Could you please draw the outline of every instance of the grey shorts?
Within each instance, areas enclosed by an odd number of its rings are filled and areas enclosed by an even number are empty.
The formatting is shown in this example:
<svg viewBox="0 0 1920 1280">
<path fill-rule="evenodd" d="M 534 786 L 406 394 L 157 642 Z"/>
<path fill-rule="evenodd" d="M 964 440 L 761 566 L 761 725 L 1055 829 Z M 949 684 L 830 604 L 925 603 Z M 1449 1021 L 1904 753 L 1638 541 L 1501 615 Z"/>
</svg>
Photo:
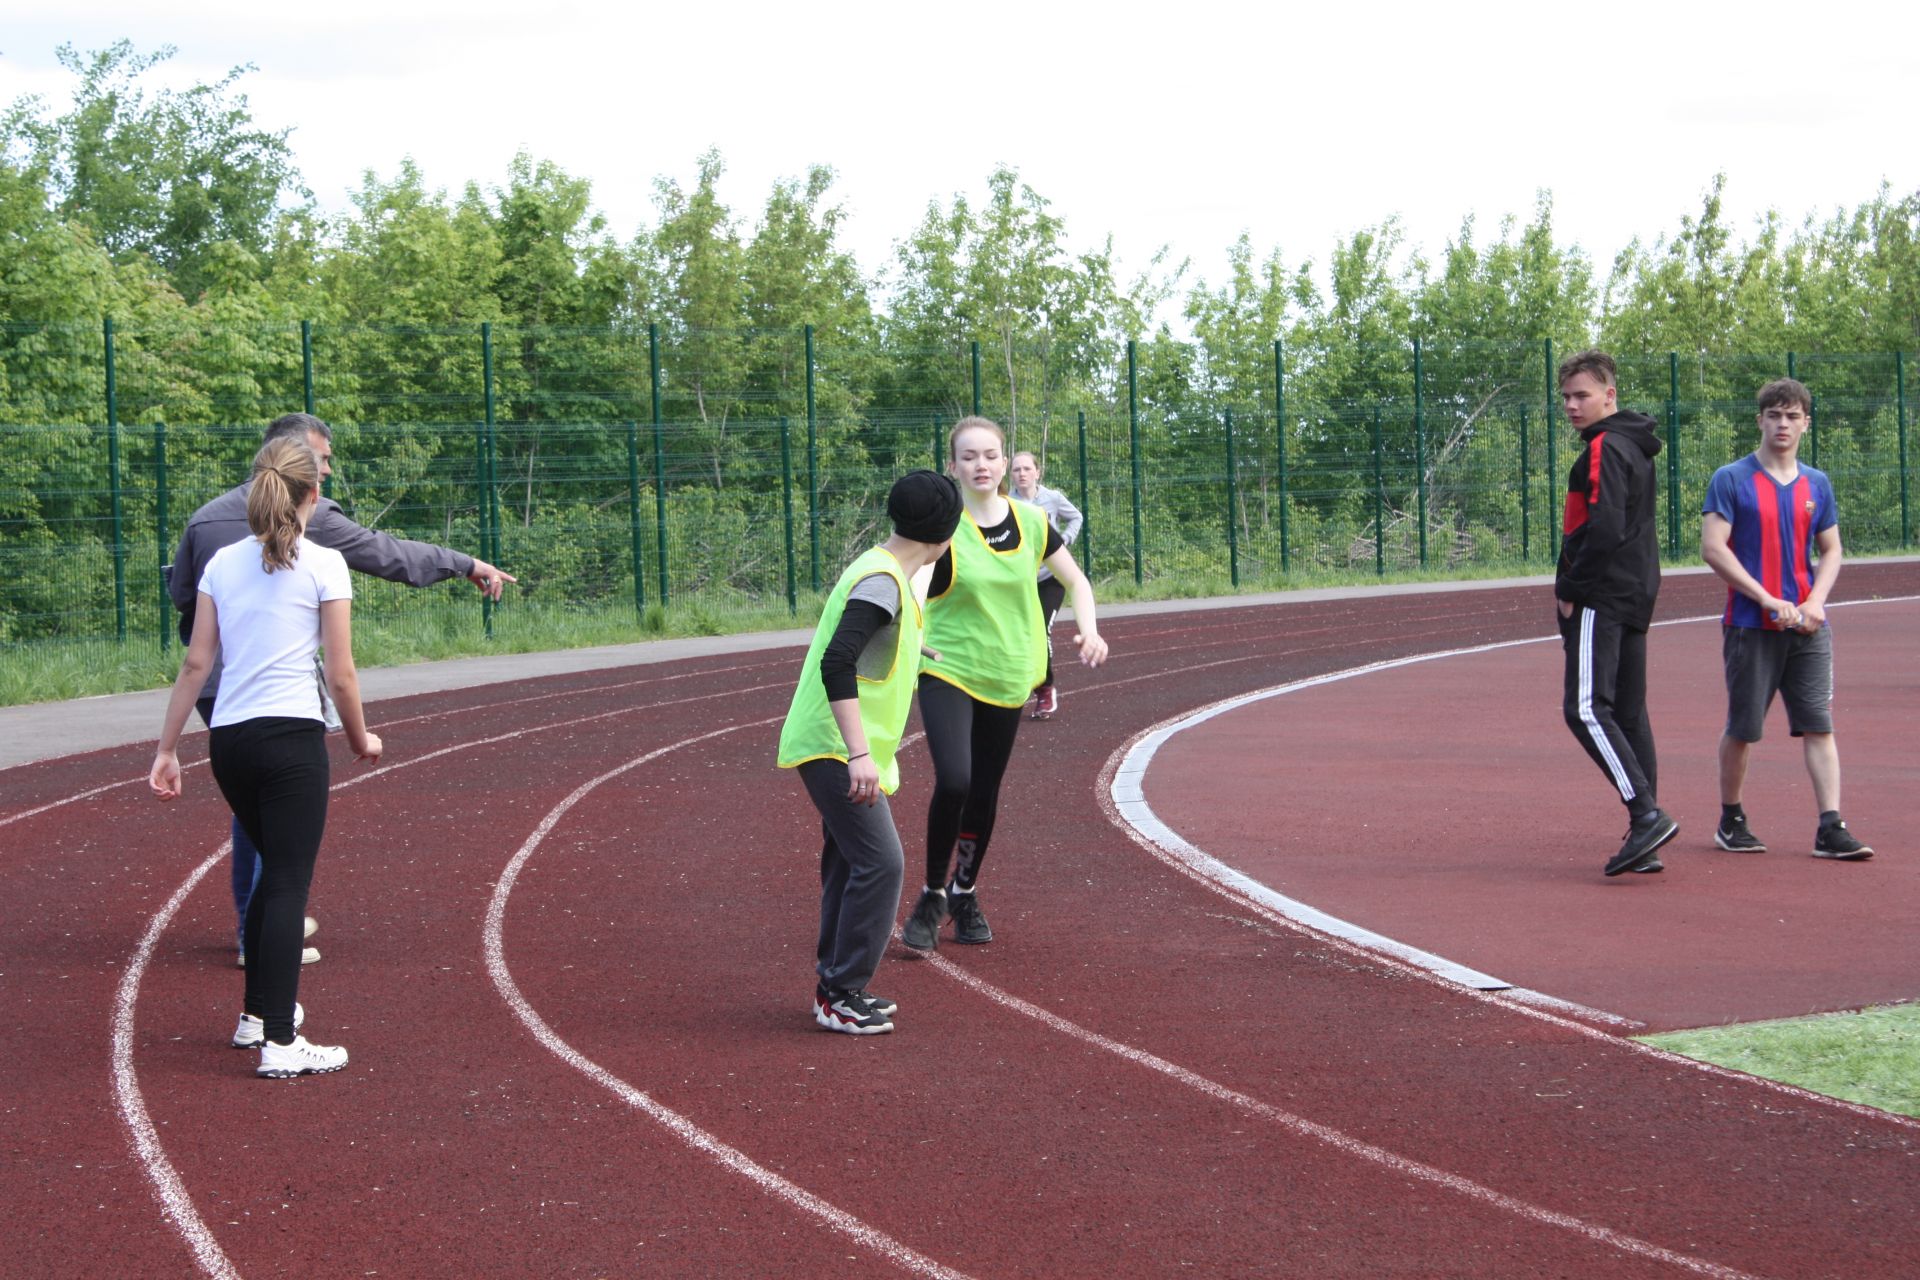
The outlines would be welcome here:
<svg viewBox="0 0 1920 1280">
<path fill-rule="evenodd" d="M 1812 634 L 1723 626 L 1723 661 L 1728 697 L 1727 736 L 1748 743 L 1761 741 L 1765 718 L 1777 692 L 1785 707 L 1792 736 L 1832 733 L 1833 660 L 1830 628 L 1825 626 Z"/>
</svg>

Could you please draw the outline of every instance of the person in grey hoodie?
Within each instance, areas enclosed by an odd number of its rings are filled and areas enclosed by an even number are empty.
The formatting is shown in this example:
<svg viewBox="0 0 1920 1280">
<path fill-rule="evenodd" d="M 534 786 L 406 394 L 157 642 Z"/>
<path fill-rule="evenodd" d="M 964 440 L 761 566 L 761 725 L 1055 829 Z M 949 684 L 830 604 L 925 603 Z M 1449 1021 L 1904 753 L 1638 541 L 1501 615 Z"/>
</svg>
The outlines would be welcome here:
<svg viewBox="0 0 1920 1280">
<path fill-rule="evenodd" d="M 489 598 L 498 601 L 505 584 L 518 580 L 492 565 L 450 548 L 395 537 L 354 523 L 333 499 L 321 497 L 304 534 L 314 544 L 341 552 L 350 570 L 418 587 L 465 576 Z M 247 512 L 251 479 L 207 502 L 189 518 L 167 572 L 168 595 L 180 613 L 179 631 L 183 644 L 190 643 L 201 577 L 216 551 L 251 536 Z M 307 413 L 290 413 L 273 421 L 263 434 L 262 446 L 282 437 L 305 441 L 317 454 L 322 480 L 331 475 L 332 431 L 327 422 Z M 248 904 L 259 873 L 259 856 L 237 818 L 233 820 L 231 884 L 239 931 L 243 931 Z M 210 724 L 222 672 L 217 658 L 195 705 L 204 723 Z M 320 958 L 316 948 L 306 947 L 302 961 L 309 963 Z M 307 934 L 317 927 L 309 920 Z"/>
<path fill-rule="evenodd" d="M 1034 453 L 1023 451 L 1013 455 L 1009 472 L 1014 496 L 1040 507 L 1060 536 L 1063 545 L 1071 546 L 1082 528 L 1084 517 L 1064 493 L 1040 484 L 1042 470 Z M 1048 719 L 1057 711 L 1057 702 L 1052 657 L 1051 628 L 1065 596 L 1065 588 L 1044 565 L 1036 578 L 1048 640 L 1048 658 L 1045 679 L 1035 691 L 1030 717 L 1036 719 Z"/>
<path fill-rule="evenodd" d="M 1622 846 L 1605 865 L 1604 875 L 1664 870 L 1657 851 L 1678 833 L 1678 823 L 1658 807 L 1656 750 L 1646 708 L 1646 639 L 1660 585 L 1655 456 L 1662 450 L 1653 418 L 1618 408 L 1614 360 L 1591 349 L 1566 358 L 1557 370 L 1563 409 L 1583 444 L 1569 474 L 1555 594 L 1565 658 L 1563 710 L 1568 727 L 1608 780 L 1629 812 L 1630 826 Z"/>
</svg>

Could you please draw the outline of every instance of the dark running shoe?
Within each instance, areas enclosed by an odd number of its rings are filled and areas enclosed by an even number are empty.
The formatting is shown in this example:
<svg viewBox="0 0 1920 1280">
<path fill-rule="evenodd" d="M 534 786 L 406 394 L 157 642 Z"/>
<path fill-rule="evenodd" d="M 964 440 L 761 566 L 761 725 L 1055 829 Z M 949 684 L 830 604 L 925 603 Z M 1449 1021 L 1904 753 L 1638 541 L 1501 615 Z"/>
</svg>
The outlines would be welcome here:
<svg viewBox="0 0 1920 1280">
<path fill-rule="evenodd" d="M 1604 874 L 1610 877 L 1629 871 L 1652 871 L 1664 868 L 1647 864 L 1659 864 L 1656 851 L 1677 835 L 1679 828 L 1677 822 L 1662 810 L 1655 809 L 1645 821 L 1637 821 L 1631 826 L 1622 847 L 1606 864 Z"/>
<path fill-rule="evenodd" d="M 855 992 L 866 1000 L 870 1008 L 876 1013 L 890 1020 L 898 1011 L 897 1003 L 887 998 L 875 994 L 863 988 Z"/>
<path fill-rule="evenodd" d="M 1761 853 L 1767 851 L 1767 846 L 1749 830 L 1746 818 L 1742 817 L 1729 821 L 1723 820 L 1715 832 L 1714 840 L 1717 847 L 1726 851 L 1746 853 Z"/>
<path fill-rule="evenodd" d="M 1056 688 L 1051 684 L 1046 684 L 1039 687 L 1035 692 L 1033 700 L 1033 708 L 1029 718 L 1040 720 L 1050 719 L 1056 712 L 1058 702 Z"/>
<path fill-rule="evenodd" d="M 1851 834 L 1843 820 L 1819 828 L 1812 853 L 1812 857 L 1835 860 L 1866 860 L 1873 856 L 1872 848 L 1862 843 Z"/>
<path fill-rule="evenodd" d="M 1664 872 L 1664 864 L 1656 854 L 1655 856 L 1634 867 L 1633 872 L 1645 874 Z"/>
<path fill-rule="evenodd" d="M 827 1029 L 851 1035 L 871 1035 L 892 1032 L 893 1024 L 888 1016 L 879 1012 L 867 998 L 857 991 L 831 991 L 822 993 L 817 991 L 815 1001 L 815 1017 L 818 1024 Z"/>
<path fill-rule="evenodd" d="M 854 990 L 853 994 L 857 995 L 867 1002 L 873 1011 L 885 1018 L 891 1018 L 898 1010 L 897 1002 L 878 996 L 863 988 Z M 817 983 L 815 998 L 816 1008 L 830 1000 L 831 993 L 825 985 Z"/>
<path fill-rule="evenodd" d="M 964 944 L 983 944 L 992 941 L 992 933 L 974 892 L 958 892 L 950 889 L 948 899 L 955 926 L 955 941 Z"/>
<path fill-rule="evenodd" d="M 902 938 L 907 946 L 920 950 L 936 949 L 939 926 L 948 918 L 948 908 L 944 891 L 924 888 L 902 931 Z"/>
</svg>

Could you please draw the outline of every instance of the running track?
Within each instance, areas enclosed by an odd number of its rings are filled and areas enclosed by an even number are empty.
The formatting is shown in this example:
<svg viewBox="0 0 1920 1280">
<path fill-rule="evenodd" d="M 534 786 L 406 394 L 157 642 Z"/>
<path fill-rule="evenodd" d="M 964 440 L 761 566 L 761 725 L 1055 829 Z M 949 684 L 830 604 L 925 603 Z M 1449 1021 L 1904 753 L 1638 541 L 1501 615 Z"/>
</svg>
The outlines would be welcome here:
<svg viewBox="0 0 1920 1280">
<path fill-rule="evenodd" d="M 1109 786 L 1124 749 L 1150 728 L 1218 699 L 1376 661 L 1542 633 L 1538 587 L 1413 595 L 1114 618 L 1110 666 L 1069 675 L 1062 720 L 1023 731 L 987 876 L 994 945 L 891 958 L 875 985 L 900 1001 L 899 1032 L 864 1042 L 817 1031 L 808 1016 L 817 828 L 799 787 L 767 766 L 798 653 L 736 654 L 393 699 L 373 709 L 391 754 L 378 771 L 335 765 L 338 791 L 314 895 L 327 959 L 302 984 L 313 1035 L 353 1050 L 343 1074 L 284 1085 L 253 1080 L 250 1057 L 223 1048 L 238 993 L 220 847 L 225 812 L 203 766 L 172 808 L 144 794 L 144 745 L 0 771 L 0 1020 L 9 1057 L 1 1272 L 25 1276 L 932 1275 L 1911 1276 L 1920 1248 L 1920 1125 L 1675 1060 L 1499 994 L 1475 993 L 1286 921 L 1176 870 L 1115 820 Z M 1853 564 L 1842 596 L 1915 594 L 1920 566 Z M 911 749 L 895 811 L 911 833 L 924 809 L 927 767 Z M 1712 583 L 1674 576 L 1662 604 L 1670 617 L 1710 611 Z M 1574 776 L 1570 744 L 1541 766 L 1545 787 Z M 1513 694 L 1553 704 L 1557 687 Z"/>
</svg>

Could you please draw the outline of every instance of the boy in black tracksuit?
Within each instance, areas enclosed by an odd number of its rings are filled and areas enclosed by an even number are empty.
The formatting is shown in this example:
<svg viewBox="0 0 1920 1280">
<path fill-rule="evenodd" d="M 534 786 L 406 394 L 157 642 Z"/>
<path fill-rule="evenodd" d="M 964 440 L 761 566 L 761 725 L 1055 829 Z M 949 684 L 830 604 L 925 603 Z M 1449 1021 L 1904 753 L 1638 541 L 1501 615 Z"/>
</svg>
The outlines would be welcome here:
<svg viewBox="0 0 1920 1280">
<path fill-rule="evenodd" d="M 1570 423 L 1581 431 L 1582 448 L 1569 476 L 1555 593 L 1566 660 L 1563 710 L 1570 729 L 1619 794 L 1632 819 L 1626 841 L 1605 866 L 1605 875 L 1664 870 L 1656 851 L 1677 834 L 1678 824 L 1656 806 L 1657 768 L 1651 727 L 1646 714 L 1646 637 L 1660 583 L 1654 459 L 1662 447 L 1651 417 L 1618 409 L 1614 362 L 1602 352 L 1586 351 L 1568 358 L 1558 369 L 1562 401 Z"/>
</svg>

